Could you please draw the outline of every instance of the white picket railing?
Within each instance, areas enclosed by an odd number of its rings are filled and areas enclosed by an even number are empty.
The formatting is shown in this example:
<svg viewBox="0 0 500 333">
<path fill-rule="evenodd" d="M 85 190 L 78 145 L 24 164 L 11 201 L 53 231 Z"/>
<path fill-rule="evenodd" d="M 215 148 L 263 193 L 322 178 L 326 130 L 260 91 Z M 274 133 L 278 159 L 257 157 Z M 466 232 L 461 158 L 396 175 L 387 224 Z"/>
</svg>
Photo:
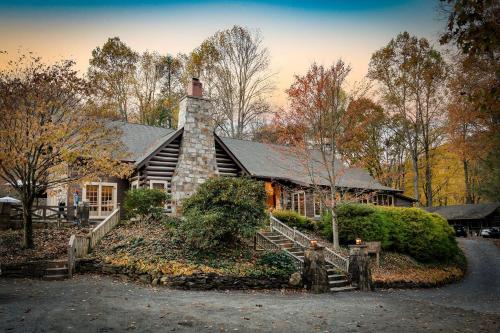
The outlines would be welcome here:
<svg viewBox="0 0 500 333">
<path fill-rule="evenodd" d="M 275 216 L 270 215 L 270 223 L 271 231 L 275 230 L 276 231 L 294 242 L 304 248 L 309 247 L 312 239 L 302 233 L 294 228 L 288 226 L 274 217 Z M 349 260 L 329 248 L 324 246 L 325 261 L 331 264 L 344 272 L 348 272 L 349 264 Z"/>
<path fill-rule="evenodd" d="M 104 236 L 120 222 L 120 208 L 118 207 L 104 220 L 91 230 L 87 236 L 71 235 L 68 245 L 68 271 L 70 278 L 74 272 L 76 259 L 84 257 L 88 254 L 89 250 L 93 249 Z"/>
<path fill-rule="evenodd" d="M 70 278 L 74 272 L 76 259 L 83 257 L 88 254 L 89 246 L 89 238 L 86 236 L 81 236 L 72 234 L 70 238 L 68 245 L 68 273 Z"/>
<path fill-rule="evenodd" d="M 118 207 L 108 216 L 91 231 L 89 235 L 90 237 L 90 249 L 93 249 L 97 244 L 106 234 L 108 232 L 116 226 L 120 221 L 120 208 Z"/>
</svg>

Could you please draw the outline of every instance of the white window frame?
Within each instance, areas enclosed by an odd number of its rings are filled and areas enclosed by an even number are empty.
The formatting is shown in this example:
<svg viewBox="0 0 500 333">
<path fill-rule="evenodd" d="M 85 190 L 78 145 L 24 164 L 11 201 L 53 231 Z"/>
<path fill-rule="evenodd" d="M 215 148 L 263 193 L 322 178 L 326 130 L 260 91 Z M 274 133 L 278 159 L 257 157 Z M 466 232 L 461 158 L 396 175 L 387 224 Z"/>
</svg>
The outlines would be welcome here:
<svg viewBox="0 0 500 333">
<path fill-rule="evenodd" d="M 151 179 L 149 182 L 150 189 L 151 189 L 155 188 L 152 186 L 155 184 L 162 184 L 164 185 L 164 189 L 167 194 L 169 193 L 169 185 L 168 181 L 164 180 L 159 180 Z M 165 210 L 169 210 L 171 203 L 170 201 L 166 201 L 164 207 Z"/>
<path fill-rule="evenodd" d="M 306 199 L 306 195 L 305 191 L 296 191 L 292 193 L 292 210 L 303 216 L 307 216 L 307 208 Z M 296 200 L 299 204 L 299 209 L 296 210 L 295 207 L 295 201 L 294 196 L 296 195 L 300 196 L 302 194 L 304 197 L 304 212 L 300 212 L 300 200 Z M 300 198 L 301 197 L 297 198 L 300 199 Z"/>
<path fill-rule="evenodd" d="M 82 198 L 82 202 L 88 202 L 87 198 L 86 187 L 89 185 L 97 185 L 98 187 L 97 208 L 98 206 L 97 215 L 89 216 L 92 218 L 104 218 L 108 216 L 111 212 L 107 214 L 102 214 L 101 205 L 102 207 L 102 186 L 108 186 L 113 187 L 112 193 L 113 201 L 113 207 L 112 212 L 117 208 L 117 183 L 107 182 L 83 182 Z"/>
<path fill-rule="evenodd" d="M 139 188 L 139 180 L 135 180 L 131 182 L 130 185 L 130 189 L 134 189 L 134 185 L 136 190 L 137 189 Z"/>
</svg>

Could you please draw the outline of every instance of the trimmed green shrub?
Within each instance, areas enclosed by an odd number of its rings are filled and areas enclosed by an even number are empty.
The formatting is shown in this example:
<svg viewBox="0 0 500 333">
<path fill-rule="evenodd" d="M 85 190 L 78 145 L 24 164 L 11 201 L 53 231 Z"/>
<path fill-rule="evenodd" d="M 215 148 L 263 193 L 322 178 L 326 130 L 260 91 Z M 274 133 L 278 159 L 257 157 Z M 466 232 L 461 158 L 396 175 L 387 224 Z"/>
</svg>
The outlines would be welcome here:
<svg viewBox="0 0 500 333">
<path fill-rule="evenodd" d="M 142 220 L 150 221 L 148 220 L 159 220 L 163 213 L 164 206 L 167 200 L 169 200 L 169 196 L 165 191 L 157 189 L 141 188 L 130 190 L 127 192 L 124 200 L 124 207 L 128 218 L 138 217 Z"/>
<path fill-rule="evenodd" d="M 272 215 L 282 222 L 293 228 L 294 227 L 300 230 L 314 230 L 315 226 L 312 220 L 294 211 L 284 210 L 273 210 Z"/>
<path fill-rule="evenodd" d="M 179 227 L 179 231 L 191 248 L 201 250 L 214 249 L 218 247 L 231 245 L 243 237 L 253 236 L 256 231 L 262 226 L 266 218 L 265 205 L 266 194 L 263 183 L 242 177 L 216 177 L 208 180 L 198 188 L 197 192 L 183 201 L 182 206 L 184 218 Z"/>
<path fill-rule="evenodd" d="M 407 208 L 376 206 L 360 204 L 346 204 L 336 207 L 339 230 L 339 239 L 342 244 L 354 243 L 356 238 L 360 238 L 364 241 L 380 241 L 383 250 L 407 254 L 422 262 L 445 262 L 455 260 L 460 254 L 454 235 L 453 229 L 449 226 L 446 220 L 437 214 L 430 213 L 418 208 Z M 331 216 L 326 214 L 321 224 L 322 234 L 329 239 L 332 239 L 331 222 Z"/>
<path fill-rule="evenodd" d="M 384 244 L 385 238 L 382 219 L 373 205 L 353 204 L 351 205 L 339 205 L 335 210 L 337 217 L 339 233 L 339 240 L 341 243 L 348 244 L 354 243 L 356 238 L 360 238 L 366 241 L 382 241 Z M 329 223 L 331 230 L 331 219 Z"/>
</svg>

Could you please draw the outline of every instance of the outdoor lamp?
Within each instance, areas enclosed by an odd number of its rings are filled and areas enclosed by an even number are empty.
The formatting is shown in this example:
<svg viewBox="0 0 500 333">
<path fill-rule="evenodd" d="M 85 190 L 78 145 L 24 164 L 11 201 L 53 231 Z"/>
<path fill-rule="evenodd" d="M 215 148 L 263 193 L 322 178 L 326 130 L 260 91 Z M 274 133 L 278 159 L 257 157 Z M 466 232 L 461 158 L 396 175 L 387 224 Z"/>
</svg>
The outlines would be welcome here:
<svg viewBox="0 0 500 333">
<path fill-rule="evenodd" d="M 361 245 L 362 243 L 362 239 L 360 238 L 356 238 L 355 241 L 356 245 Z"/>
</svg>

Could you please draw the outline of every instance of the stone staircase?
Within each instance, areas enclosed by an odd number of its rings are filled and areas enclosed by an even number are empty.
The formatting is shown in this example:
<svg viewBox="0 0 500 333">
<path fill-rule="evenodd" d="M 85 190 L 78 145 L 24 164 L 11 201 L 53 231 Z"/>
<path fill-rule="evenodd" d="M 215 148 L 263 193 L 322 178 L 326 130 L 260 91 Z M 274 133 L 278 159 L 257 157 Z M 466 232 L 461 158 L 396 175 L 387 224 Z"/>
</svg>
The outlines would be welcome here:
<svg viewBox="0 0 500 333">
<path fill-rule="evenodd" d="M 68 263 L 67 259 L 60 259 L 56 260 L 53 260 L 49 262 L 44 275 L 42 278 L 44 280 L 51 280 L 49 281 L 61 280 L 65 279 L 69 277 L 68 264 Z"/>
<path fill-rule="evenodd" d="M 302 262 L 303 262 L 305 254 L 303 248 L 299 245 L 293 242 L 288 238 L 276 231 L 271 232 L 267 231 L 259 232 L 259 233 L 273 243 L 291 254 Z M 330 264 L 327 264 L 327 270 L 329 286 L 331 292 L 338 292 L 355 290 L 356 288 L 351 285 L 346 275 Z"/>
</svg>

